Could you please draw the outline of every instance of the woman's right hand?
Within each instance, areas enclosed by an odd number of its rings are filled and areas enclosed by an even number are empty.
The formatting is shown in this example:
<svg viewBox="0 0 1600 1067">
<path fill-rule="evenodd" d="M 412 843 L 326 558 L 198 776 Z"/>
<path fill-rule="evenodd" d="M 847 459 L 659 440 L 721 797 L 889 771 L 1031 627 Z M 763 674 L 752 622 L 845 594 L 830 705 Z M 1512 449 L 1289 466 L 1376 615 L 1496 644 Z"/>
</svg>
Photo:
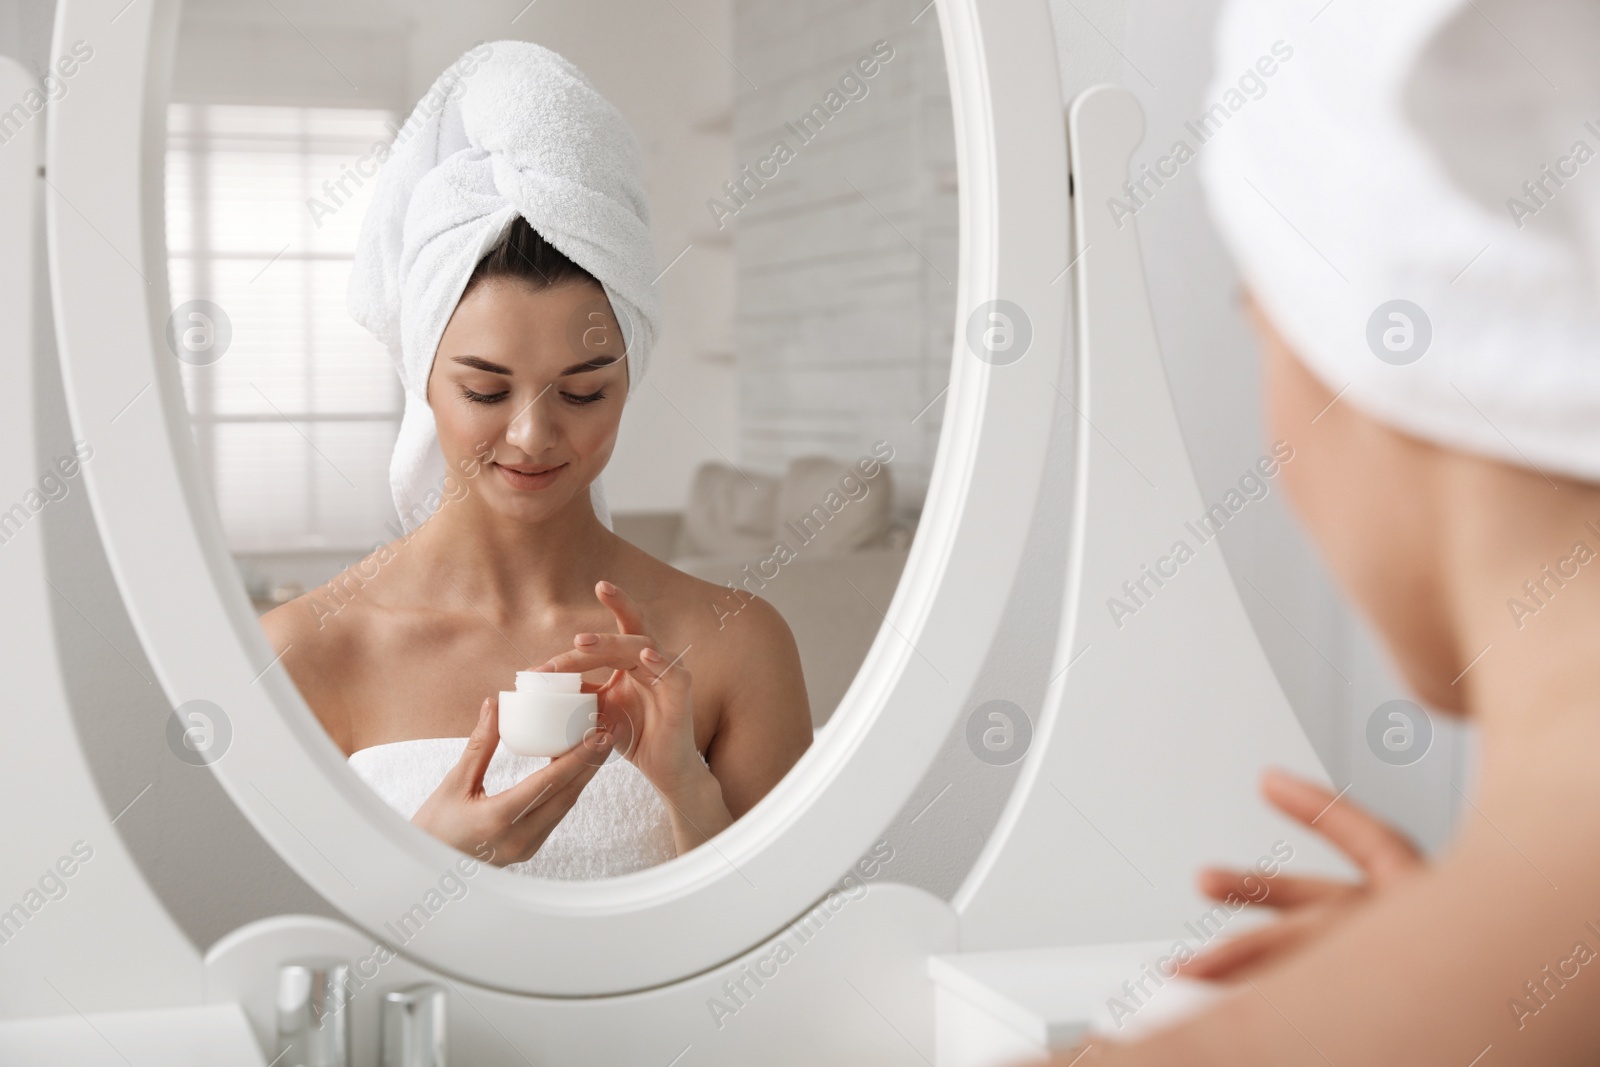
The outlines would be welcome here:
<svg viewBox="0 0 1600 1067">
<path fill-rule="evenodd" d="M 614 738 L 602 729 L 587 730 L 583 742 L 506 790 L 490 796 L 484 792 L 484 774 L 498 746 L 498 699 L 490 696 L 481 706 L 479 719 L 459 760 L 410 821 L 451 846 L 498 867 L 532 858 L 610 753 Z"/>
</svg>

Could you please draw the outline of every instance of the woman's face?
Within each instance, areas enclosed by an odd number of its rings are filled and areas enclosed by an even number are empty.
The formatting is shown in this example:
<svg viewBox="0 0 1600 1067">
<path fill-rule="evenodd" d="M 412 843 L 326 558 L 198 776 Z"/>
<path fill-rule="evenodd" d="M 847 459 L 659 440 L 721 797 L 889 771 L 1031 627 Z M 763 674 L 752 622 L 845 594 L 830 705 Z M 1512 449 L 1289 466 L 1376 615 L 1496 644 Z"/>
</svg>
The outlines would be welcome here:
<svg viewBox="0 0 1600 1067">
<path fill-rule="evenodd" d="M 460 301 L 441 337 L 426 390 L 443 453 L 451 472 L 475 472 L 466 491 L 500 514 L 529 522 L 544 520 L 587 490 L 611 457 L 629 382 L 622 335 L 602 288 L 588 280 L 537 289 L 515 278 L 492 278 L 473 285 Z"/>
<path fill-rule="evenodd" d="M 1450 609 L 1449 579 L 1440 566 L 1445 515 L 1437 500 L 1441 449 L 1391 430 L 1345 403 L 1307 368 L 1254 301 L 1247 304 L 1265 351 L 1265 396 L 1270 435 L 1294 446 L 1294 461 L 1284 466 L 1283 476 L 1291 501 L 1338 580 L 1375 625 L 1410 687 L 1434 708 L 1455 713 L 1463 710 L 1463 691 L 1453 683 L 1465 666 Z"/>
</svg>

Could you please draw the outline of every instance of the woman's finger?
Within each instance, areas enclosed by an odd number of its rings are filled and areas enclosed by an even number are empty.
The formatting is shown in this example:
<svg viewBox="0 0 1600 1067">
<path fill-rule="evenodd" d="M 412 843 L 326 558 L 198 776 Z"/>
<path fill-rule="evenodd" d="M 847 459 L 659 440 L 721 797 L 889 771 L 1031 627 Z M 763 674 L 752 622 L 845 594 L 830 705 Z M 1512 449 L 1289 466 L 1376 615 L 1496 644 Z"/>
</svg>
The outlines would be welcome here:
<svg viewBox="0 0 1600 1067">
<path fill-rule="evenodd" d="M 565 755 L 574 755 L 596 768 L 603 765 L 612 752 L 621 742 L 620 736 L 602 708 L 597 707 L 596 711 L 591 715 L 575 748 Z"/>
<path fill-rule="evenodd" d="M 1282 771 L 1273 770 L 1264 775 L 1262 789 L 1269 801 L 1282 812 L 1320 833 L 1339 848 L 1376 884 L 1382 884 L 1415 870 L 1424 863 L 1422 854 L 1409 839 L 1346 797 Z"/>
<path fill-rule="evenodd" d="M 621 634 L 645 634 L 644 616 L 630 596 L 612 583 L 602 580 L 595 587 L 597 597 L 613 614 L 617 621 Z"/>
<path fill-rule="evenodd" d="M 463 795 L 474 796 L 482 793 L 484 775 L 497 748 L 499 739 L 497 717 L 498 705 L 497 696 L 490 696 L 480 706 L 479 718 L 451 774 L 457 781 Z"/>
<path fill-rule="evenodd" d="M 510 829 L 511 853 L 518 858 L 512 862 L 525 861 L 535 855 L 555 829 L 575 805 L 590 777 L 580 776 L 559 789 L 553 791 L 536 806 L 527 812 L 525 818 L 519 818 Z"/>
<path fill-rule="evenodd" d="M 1317 903 L 1356 892 L 1356 887 L 1347 882 L 1326 878 L 1280 874 L 1269 878 L 1254 869 L 1240 871 L 1212 868 L 1200 871 L 1198 881 L 1201 891 L 1212 900 L 1226 901 L 1230 896 L 1260 906 L 1278 909 L 1291 908 Z"/>
<path fill-rule="evenodd" d="M 564 673 L 583 673 L 594 669 L 630 670 L 639 666 L 637 652 L 630 659 L 625 655 L 614 652 L 595 652 L 585 648 L 575 648 L 557 655 L 538 669 Z"/>
<path fill-rule="evenodd" d="M 690 673 L 683 664 L 683 658 L 692 646 L 686 647 L 670 660 L 659 650 L 653 647 L 642 649 L 640 653 L 640 664 L 645 682 L 652 686 L 663 686 L 663 694 L 669 699 L 680 699 L 688 691 L 691 679 Z"/>
<path fill-rule="evenodd" d="M 512 821 L 511 832 L 516 835 L 516 853 L 525 859 L 534 855 L 576 804 L 581 794 L 605 760 L 610 746 L 581 745 L 553 761 L 552 765 L 563 760 L 576 760 L 580 765 L 579 771 L 562 784 L 544 791 L 536 804 L 519 811 Z"/>
<path fill-rule="evenodd" d="M 639 655 L 645 648 L 655 648 L 655 642 L 651 637 L 641 634 L 617 634 L 579 633 L 574 636 L 574 649 L 596 655 L 609 657 L 618 664 L 626 663 L 629 668 L 638 666 Z"/>
<path fill-rule="evenodd" d="M 1261 788 L 1264 795 L 1281 811 L 1308 827 L 1317 823 L 1338 803 L 1344 803 L 1341 795 L 1320 784 L 1276 768 L 1270 768 L 1262 775 Z"/>
<path fill-rule="evenodd" d="M 1283 919 L 1226 940 L 1178 966 L 1178 976 L 1204 980 L 1218 980 L 1243 968 L 1263 961 L 1270 956 L 1288 950 L 1309 936 L 1312 924 L 1304 919 Z"/>
<path fill-rule="evenodd" d="M 635 701 L 626 699 L 609 699 L 606 691 L 602 691 L 592 721 L 595 725 L 589 730 L 597 729 L 607 734 L 610 746 L 625 757 L 629 756 L 640 736 L 642 723 L 638 718 L 638 709 Z M 627 679 L 633 678 L 632 674 L 619 676 Z"/>
<path fill-rule="evenodd" d="M 590 758 L 598 751 L 609 752 L 610 738 L 601 732 L 591 744 L 587 739 L 541 768 L 533 772 L 516 784 L 491 798 L 509 824 L 514 825 L 531 811 L 550 801 L 564 789 L 580 778 L 586 783 L 604 761 L 603 756 L 597 763 Z"/>
</svg>

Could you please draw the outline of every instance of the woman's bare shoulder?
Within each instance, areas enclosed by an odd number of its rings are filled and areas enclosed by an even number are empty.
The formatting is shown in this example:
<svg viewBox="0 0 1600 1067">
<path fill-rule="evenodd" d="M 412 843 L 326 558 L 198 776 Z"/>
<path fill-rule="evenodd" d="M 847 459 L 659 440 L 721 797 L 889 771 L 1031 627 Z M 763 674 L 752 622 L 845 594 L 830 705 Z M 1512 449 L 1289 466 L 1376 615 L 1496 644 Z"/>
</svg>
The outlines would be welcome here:
<svg viewBox="0 0 1600 1067">
<path fill-rule="evenodd" d="M 810 712 L 798 646 L 792 630 L 780 611 L 769 601 L 742 588 L 719 584 L 690 575 L 657 560 L 650 560 L 665 573 L 659 578 L 662 600 L 670 604 L 671 634 L 664 634 L 672 654 L 685 651 L 685 663 L 697 679 L 703 679 L 720 710 L 744 719 L 743 709 L 761 709 L 757 717 L 786 734 L 792 730 L 778 724 L 792 722 L 794 735 L 809 738 Z"/>
<path fill-rule="evenodd" d="M 627 569 L 633 572 L 643 597 L 630 590 L 649 614 L 658 614 L 670 627 L 679 644 L 697 643 L 708 650 L 720 648 L 745 654 L 768 652 L 786 654 L 794 645 L 793 633 L 779 611 L 768 601 L 746 591 L 693 576 L 635 548 L 636 557 L 629 560 Z"/>
<path fill-rule="evenodd" d="M 260 618 L 261 626 L 304 699 L 336 742 L 347 748 L 350 720 L 342 701 L 374 645 L 377 626 L 375 597 L 362 597 L 356 582 L 361 564 L 357 562 L 326 583 L 272 609 Z"/>
<path fill-rule="evenodd" d="M 355 649 L 367 622 L 367 605 L 353 584 L 361 564 L 357 563 L 346 568 L 323 585 L 310 590 L 265 613 L 259 621 L 277 651 L 282 654 L 291 649 L 302 654 L 296 657 L 303 663 L 341 659 Z"/>
<path fill-rule="evenodd" d="M 382 630 L 383 622 L 396 613 L 384 609 L 404 600 L 405 564 L 393 562 L 400 557 L 398 542 L 376 546 L 372 552 L 350 564 L 322 584 L 262 615 L 261 623 L 280 653 L 290 644 L 299 642 L 306 654 L 303 659 L 321 661 L 341 661 L 372 643 L 372 636 Z"/>
</svg>

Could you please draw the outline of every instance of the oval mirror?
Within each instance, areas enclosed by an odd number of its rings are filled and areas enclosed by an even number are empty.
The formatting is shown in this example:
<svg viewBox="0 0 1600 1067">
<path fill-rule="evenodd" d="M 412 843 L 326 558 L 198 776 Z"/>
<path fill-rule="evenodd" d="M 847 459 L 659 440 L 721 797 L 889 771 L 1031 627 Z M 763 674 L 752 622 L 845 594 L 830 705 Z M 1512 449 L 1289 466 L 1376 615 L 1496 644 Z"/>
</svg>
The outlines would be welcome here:
<svg viewBox="0 0 1600 1067">
<path fill-rule="evenodd" d="M 98 62 L 52 117 L 50 172 L 66 203 L 49 214 L 61 339 L 75 421 L 101 457 L 86 476 L 119 583 L 174 706 L 173 751 L 214 772 L 257 828 L 328 899 L 391 948 L 477 982 L 530 993 L 577 995 L 639 989 L 700 970 L 745 949 L 806 908 L 873 846 L 954 723 L 1003 607 L 1037 490 L 1065 332 L 1065 154 L 1046 6 L 1029 0 L 844 8 L 645 5 L 366 4 L 333 14 L 320 5 L 166 0 L 107 14 L 102 5 L 64 0 L 63 26 L 99 34 Z M 612 199 L 602 223 L 549 206 L 561 181 Z M 487 719 L 501 730 L 475 767 L 466 738 Z M 583 109 L 594 136 L 552 132 Z M 583 676 L 549 687 L 535 667 Z M 509 106 L 519 86 L 549 108 Z M 525 147 L 486 149 L 496 133 Z"/>
<path fill-rule="evenodd" d="M 783 17 L 708 8 L 707 34 L 671 6 L 587 5 L 577 17 L 531 6 L 510 28 L 550 51 L 468 39 L 504 22 L 499 2 L 455 7 L 447 18 L 376 4 L 354 50 L 314 49 L 271 10 L 241 0 L 208 0 L 183 7 L 167 119 L 165 210 L 171 328 L 200 470 L 243 584 L 290 679 L 359 775 L 403 816 L 442 834 L 459 818 L 515 817 L 504 831 L 446 837 L 465 853 L 530 877 L 605 878 L 659 864 L 745 813 L 797 763 L 854 678 L 893 598 L 922 511 L 948 382 L 958 237 L 953 123 L 935 12 L 904 26 L 893 41 L 862 29 L 848 57 L 829 19 L 792 34 Z M 362 280 L 401 269 L 385 259 L 381 220 L 428 203 L 429 186 L 379 181 L 380 169 L 458 166 L 483 134 L 449 151 L 422 144 L 457 114 L 533 137 L 546 127 L 473 97 L 480 79 L 519 76 L 552 94 L 569 76 L 556 57 L 568 58 L 638 136 L 650 224 L 634 234 L 591 233 L 550 214 L 555 239 L 637 257 L 663 308 L 654 348 L 637 363 L 604 337 L 617 320 L 600 282 L 621 288 L 625 274 L 595 255 L 587 271 L 520 216 L 490 250 L 420 248 L 414 274 L 444 265 L 469 282 L 448 318 L 426 381 L 432 440 L 451 476 L 423 491 L 398 472 L 414 451 L 398 354 L 351 316 L 376 312 Z M 633 644 L 609 640 L 622 626 L 641 631 L 690 677 L 686 710 L 642 699 L 663 693 L 598 660 L 641 667 Z M 517 675 L 547 663 L 593 631 L 596 652 L 579 665 L 604 700 L 514 693 Z M 488 698 L 501 740 L 480 785 L 501 804 L 450 805 L 455 769 Z M 535 774 L 600 722 L 618 735 L 605 756 Z M 613 178 L 622 161 L 603 156 L 573 164 L 599 194 Z M 549 212 L 538 200 L 488 196 L 486 212 L 502 204 Z M 553 748 L 535 733 L 542 714 L 557 718 Z M 498 154 L 513 167 L 533 167 L 532 149 Z M 430 232 L 413 218 L 390 248 Z M 244 66 L 219 59 L 247 52 L 270 60 Z M 621 590 L 612 600 L 595 596 L 601 579 Z M 446 72 L 430 86 L 404 74 Z"/>
</svg>

